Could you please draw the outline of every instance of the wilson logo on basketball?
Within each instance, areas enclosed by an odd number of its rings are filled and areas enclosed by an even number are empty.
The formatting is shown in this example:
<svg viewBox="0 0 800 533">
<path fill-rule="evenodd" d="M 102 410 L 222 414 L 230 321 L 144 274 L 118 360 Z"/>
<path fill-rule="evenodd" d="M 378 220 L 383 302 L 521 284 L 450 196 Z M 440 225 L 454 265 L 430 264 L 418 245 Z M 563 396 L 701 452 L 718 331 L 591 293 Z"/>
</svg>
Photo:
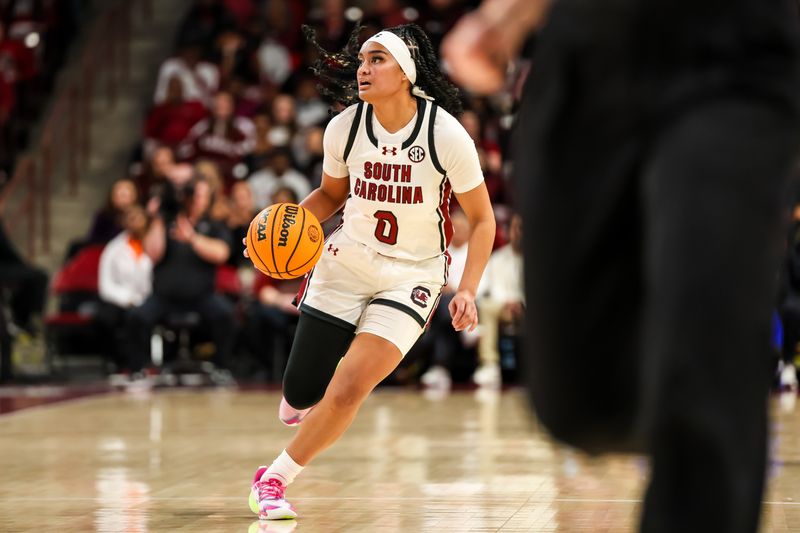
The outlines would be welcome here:
<svg viewBox="0 0 800 533">
<path fill-rule="evenodd" d="M 269 210 L 263 210 L 258 220 L 257 225 L 257 241 L 262 241 L 266 239 L 266 225 L 267 219 L 271 211 Z"/>
<path fill-rule="evenodd" d="M 315 243 L 319 241 L 320 237 L 320 233 L 316 226 L 310 226 L 307 231 L 307 233 L 309 240 L 313 243 Z"/>
<path fill-rule="evenodd" d="M 422 147 L 418 146 L 414 146 L 409 149 L 408 154 L 409 159 L 414 163 L 418 163 L 425 159 L 425 151 Z"/>
<path fill-rule="evenodd" d="M 278 244 L 279 247 L 286 247 L 289 234 L 289 228 L 296 223 L 296 217 L 299 210 L 298 206 L 287 205 L 284 212 Z"/>
<path fill-rule="evenodd" d="M 423 308 L 427 307 L 431 294 L 430 290 L 425 287 L 418 286 L 413 289 L 412 290 L 410 298 L 413 303 L 418 306 Z"/>
</svg>

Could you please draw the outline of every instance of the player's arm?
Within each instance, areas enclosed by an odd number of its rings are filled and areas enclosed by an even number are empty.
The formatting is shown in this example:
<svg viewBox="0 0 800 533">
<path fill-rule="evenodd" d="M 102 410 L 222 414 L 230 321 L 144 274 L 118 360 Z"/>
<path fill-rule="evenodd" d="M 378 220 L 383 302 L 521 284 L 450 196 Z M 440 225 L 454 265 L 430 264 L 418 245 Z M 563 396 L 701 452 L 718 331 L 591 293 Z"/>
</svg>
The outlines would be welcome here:
<svg viewBox="0 0 800 533">
<path fill-rule="evenodd" d="M 341 209 L 345 202 L 350 192 L 349 177 L 332 177 L 323 171 L 321 185 L 310 193 L 300 204 L 302 206 L 312 212 L 321 223 L 328 219 Z"/>
<path fill-rule="evenodd" d="M 464 193 L 456 193 L 459 204 L 470 222 L 472 232 L 468 242 L 468 249 L 467 258 L 463 275 L 455 296 L 450 305 L 453 326 L 457 331 L 467 328 L 471 332 L 477 325 L 478 319 L 474 301 L 482 275 L 490 256 L 495 236 L 495 218 L 485 183 L 481 182 L 478 186 Z"/>
<path fill-rule="evenodd" d="M 492 93 L 502 88 L 508 63 L 519 51 L 529 31 L 541 24 L 549 8 L 551 0 L 484 0 L 479 8 L 461 18 L 455 27 L 447 35 L 442 45 L 442 55 L 448 66 L 448 74 L 460 85 L 475 92 L 484 93 Z"/>
</svg>

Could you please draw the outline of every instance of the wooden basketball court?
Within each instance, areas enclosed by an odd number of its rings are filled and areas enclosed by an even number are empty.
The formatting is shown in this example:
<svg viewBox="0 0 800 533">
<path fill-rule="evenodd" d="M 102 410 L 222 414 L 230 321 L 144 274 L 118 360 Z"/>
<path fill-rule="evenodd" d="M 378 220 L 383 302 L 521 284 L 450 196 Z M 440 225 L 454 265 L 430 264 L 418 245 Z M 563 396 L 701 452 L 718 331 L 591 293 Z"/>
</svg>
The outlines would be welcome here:
<svg viewBox="0 0 800 533">
<path fill-rule="evenodd" d="M 411 532 L 634 531 L 648 463 L 641 458 L 619 457 L 591 459 L 552 443 L 528 417 L 521 392 L 487 393 L 463 390 L 438 399 L 414 391 L 386 389 L 374 393 L 345 437 L 304 471 L 286 494 L 301 515 L 296 521 L 259 523 L 247 506 L 249 483 L 257 465 L 272 461 L 294 431 L 281 425 L 275 416 L 279 398 L 278 392 L 223 390 L 170 390 L 142 394 L 110 393 L 20 410 L 0 416 L 0 532 L 289 532 Z M 800 409 L 780 408 L 776 398 L 769 486 L 762 531 L 800 530 Z"/>
</svg>

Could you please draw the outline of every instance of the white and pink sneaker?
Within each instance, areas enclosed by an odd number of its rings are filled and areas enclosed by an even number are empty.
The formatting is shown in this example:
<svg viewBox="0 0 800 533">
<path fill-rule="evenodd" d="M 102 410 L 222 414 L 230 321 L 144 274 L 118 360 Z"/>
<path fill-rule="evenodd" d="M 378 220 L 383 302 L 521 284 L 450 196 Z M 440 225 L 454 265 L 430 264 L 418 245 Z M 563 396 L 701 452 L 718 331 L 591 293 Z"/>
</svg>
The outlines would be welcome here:
<svg viewBox="0 0 800 533">
<path fill-rule="evenodd" d="M 315 406 L 306 409 L 300 410 L 294 408 L 282 397 L 279 409 L 279 418 L 286 426 L 295 426 L 301 423 L 304 418 Z"/>
<path fill-rule="evenodd" d="M 249 498 L 249 505 L 251 510 L 258 515 L 260 520 L 280 520 L 297 518 L 297 514 L 291 504 L 285 500 L 284 496 L 285 488 L 284 484 L 279 480 L 275 478 L 271 478 L 261 481 L 262 474 L 267 470 L 267 466 L 260 466 L 257 470 L 254 477 Z"/>
</svg>

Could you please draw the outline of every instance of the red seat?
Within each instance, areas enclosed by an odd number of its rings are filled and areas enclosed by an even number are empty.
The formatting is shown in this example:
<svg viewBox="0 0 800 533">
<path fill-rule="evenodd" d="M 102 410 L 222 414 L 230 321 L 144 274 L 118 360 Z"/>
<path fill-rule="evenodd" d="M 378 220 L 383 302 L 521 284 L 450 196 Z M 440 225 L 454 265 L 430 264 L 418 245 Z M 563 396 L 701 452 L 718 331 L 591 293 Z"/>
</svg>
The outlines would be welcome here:
<svg viewBox="0 0 800 533">
<path fill-rule="evenodd" d="M 218 266 L 216 270 L 215 287 L 216 292 L 218 292 L 234 298 L 239 298 L 241 291 L 241 283 L 239 279 L 236 267 L 228 264 L 223 264 Z"/>
<path fill-rule="evenodd" d="M 53 279 L 51 290 L 54 295 L 58 297 L 58 311 L 46 316 L 44 321 L 48 363 L 53 371 L 57 360 L 68 354 L 102 354 L 102 349 L 98 343 L 97 329 L 95 323 L 95 317 L 99 304 L 98 286 L 99 264 L 104 244 L 85 246 L 57 272 Z"/>
<path fill-rule="evenodd" d="M 101 255 L 104 248 L 104 244 L 96 244 L 84 247 L 66 264 L 59 270 L 53 280 L 52 289 L 55 294 L 59 295 L 68 292 L 83 292 L 98 293 L 99 264 Z"/>
</svg>

